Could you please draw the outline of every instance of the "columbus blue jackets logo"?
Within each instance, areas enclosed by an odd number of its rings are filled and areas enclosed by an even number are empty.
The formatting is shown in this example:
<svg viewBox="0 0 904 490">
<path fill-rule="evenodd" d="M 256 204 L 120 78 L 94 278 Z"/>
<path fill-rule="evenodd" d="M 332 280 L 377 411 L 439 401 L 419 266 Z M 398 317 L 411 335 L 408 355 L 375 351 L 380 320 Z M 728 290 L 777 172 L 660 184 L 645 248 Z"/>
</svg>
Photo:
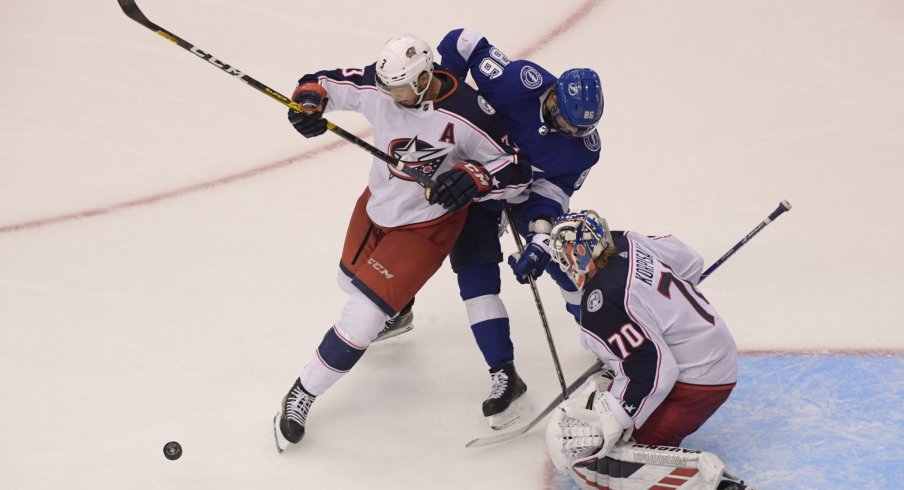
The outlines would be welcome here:
<svg viewBox="0 0 904 490">
<path fill-rule="evenodd" d="M 495 114 L 495 110 L 482 96 L 478 95 L 477 100 L 479 106 L 486 114 L 491 115 Z"/>
<path fill-rule="evenodd" d="M 602 292 L 598 289 L 594 289 L 590 294 L 587 301 L 587 310 L 590 312 L 595 312 L 599 310 L 603 305 L 604 301 Z"/>
<path fill-rule="evenodd" d="M 416 138 L 401 138 L 391 141 L 388 146 L 388 153 L 402 162 L 408 167 L 418 171 L 431 178 L 436 172 L 450 152 L 451 148 L 437 148 Z M 413 178 L 399 171 L 395 168 L 387 164 L 391 177 L 395 177 L 409 181 L 414 181 Z"/>
</svg>

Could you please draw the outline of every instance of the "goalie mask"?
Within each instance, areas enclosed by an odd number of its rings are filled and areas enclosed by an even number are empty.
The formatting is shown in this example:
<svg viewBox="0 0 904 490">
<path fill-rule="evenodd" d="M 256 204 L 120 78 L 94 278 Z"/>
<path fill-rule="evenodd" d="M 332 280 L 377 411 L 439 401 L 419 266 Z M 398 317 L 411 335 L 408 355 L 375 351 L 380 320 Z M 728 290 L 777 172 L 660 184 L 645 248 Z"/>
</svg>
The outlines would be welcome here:
<svg viewBox="0 0 904 490">
<path fill-rule="evenodd" d="M 393 91 L 403 87 L 410 87 L 417 97 L 415 104 L 420 104 L 433 78 L 433 53 L 431 48 L 426 42 L 410 34 L 402 34 L 391 38 L 385 44 L 376 62 L 376 75 L 375 80 L 378 87 L 385 93 L 392 95 Z M 418 85 L 418 79 L 423 72 L 428 72 L 429 77 L 426 85 L 421 89 Z"/>
<path fill-rule="evenodd" d="M 606 220 L 600 217 L 595 211 L 586 210 L 580 212 L 564 214 L 557 219 L 550 233 L 550 251 L 553 258 L 579 289 L 583 288 L 586 276 L 594 267 L 594 260 L 601 255 L 609 248 L 615 246 Z"/>
</svg>

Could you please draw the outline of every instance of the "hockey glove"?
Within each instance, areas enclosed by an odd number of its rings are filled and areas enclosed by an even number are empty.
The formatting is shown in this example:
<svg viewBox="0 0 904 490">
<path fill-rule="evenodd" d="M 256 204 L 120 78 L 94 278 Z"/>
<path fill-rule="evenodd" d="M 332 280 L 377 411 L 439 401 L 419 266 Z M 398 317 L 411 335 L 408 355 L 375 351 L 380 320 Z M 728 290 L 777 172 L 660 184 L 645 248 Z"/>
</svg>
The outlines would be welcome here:
<svg viewBox="0 0 904 490">
<path fill-rule="evenodd" d="M 598 394 L 608 389 L 611 384 L 611 379 L 601 371 L 590 376 L 569 398 L 558 405 L 548 424 L 546 432 L 546 441 L 553 464 L 559 470 L 565 470 L 578 460 L 595 454 L 603 448 L 604 442 L 603 424 L 600 419 L 600 414 L 592 408 Z"/>
<path fill-rule="evenodd" d="M 602 448 L 596 453 L 599 458 L 604 457 L 615 445 L 619 440 L 624 441 L 630 440 L 634 428 L 634 424 L 633 420 L 624 409 L 618 399 L 609 391 L 597 392 L 591 408 L 598 414 L 603 442 Z"/>
<path fill-rule="evenodd" d="M 324 133 L 327 129 L 327 121 L 321 117 L 328 100 L 327 92 L 317 82 L 306 82 L 299 85 L 294 92 L 292 100 L 298 103 L 304 112 L 300 112 L 290 109 L 288 115 L 289 121 L 297 131 L 307 138 L 318 136 Z"/>
<path fill-rule="evenodd" d="M 482 165 L 474 161 L 468 160 L 455 165 L 449 170 L 438 176 L 432 189 L 425 191 L 427 199 L 430 204 L 439 204 L 450 211 L 457 211 L 476 198 L 485 196 L 493 189 L 491 176 Z"/>
<path fill-rule="evenodd" d="M 509 256 L 508 263 L 512 269 L 519 283 L 524 284 L 529 283 L 529 276 L 535 279 L 540 277 L 551 259 L 549 246 L 550 238 L 548 234 L 544 233 L 528 234 L 528 244 L 522 255 L 514 254 Z"/>
</svg>

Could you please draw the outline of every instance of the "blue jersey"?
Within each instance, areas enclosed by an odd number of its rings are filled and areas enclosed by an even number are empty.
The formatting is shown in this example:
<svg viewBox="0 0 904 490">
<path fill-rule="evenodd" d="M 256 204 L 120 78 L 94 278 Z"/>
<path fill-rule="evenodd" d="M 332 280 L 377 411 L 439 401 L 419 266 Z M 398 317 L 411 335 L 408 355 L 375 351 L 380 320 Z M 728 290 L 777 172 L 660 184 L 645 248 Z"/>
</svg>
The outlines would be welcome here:
<svg viewBox="0 0 904 490">
<path fill-rule="evenodd" d="M 463 80 L 469 72 L 476 83 L 479 92 L 497 112 L 513 144 L 531 158 L 534 178 L 527 201 L 518 207 L 530 221 L 542 217 L 556 217 L 568 210 L 570 198 L 583 183 L 592 166 L 598 161 L 602 143 L 596 131 L 582 139 L 547 130 L 542 114 L 542 105 L 549 92 L 554 90 L 557 78 L 540 66 L 528 60 L 510 60 L 480 34 L 466 29 L 456 29 L 447 34 L 438 47 L 443 67 Z"/>
</svg>

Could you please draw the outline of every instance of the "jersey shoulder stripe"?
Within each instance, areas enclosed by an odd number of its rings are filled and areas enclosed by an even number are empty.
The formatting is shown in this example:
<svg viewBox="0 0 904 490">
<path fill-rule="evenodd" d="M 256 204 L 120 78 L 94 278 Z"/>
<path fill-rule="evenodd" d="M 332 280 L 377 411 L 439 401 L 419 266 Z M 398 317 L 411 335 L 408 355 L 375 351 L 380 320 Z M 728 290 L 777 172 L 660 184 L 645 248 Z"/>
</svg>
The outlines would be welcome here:
<svg viewBox="0 0 904 490">
<path fill-rule="evenodd" d="M 321 70 L 311 74 L 306 74 L 299 80 L 299 84 L 309 81 L 317 81 L 328 80 L 337 84 L 354 86 L 360 88 L 368 88 L 376 90 L 375 75 L 375 62 L 362 68 L 340 68 L 328 70 Z"/>
</svg>

